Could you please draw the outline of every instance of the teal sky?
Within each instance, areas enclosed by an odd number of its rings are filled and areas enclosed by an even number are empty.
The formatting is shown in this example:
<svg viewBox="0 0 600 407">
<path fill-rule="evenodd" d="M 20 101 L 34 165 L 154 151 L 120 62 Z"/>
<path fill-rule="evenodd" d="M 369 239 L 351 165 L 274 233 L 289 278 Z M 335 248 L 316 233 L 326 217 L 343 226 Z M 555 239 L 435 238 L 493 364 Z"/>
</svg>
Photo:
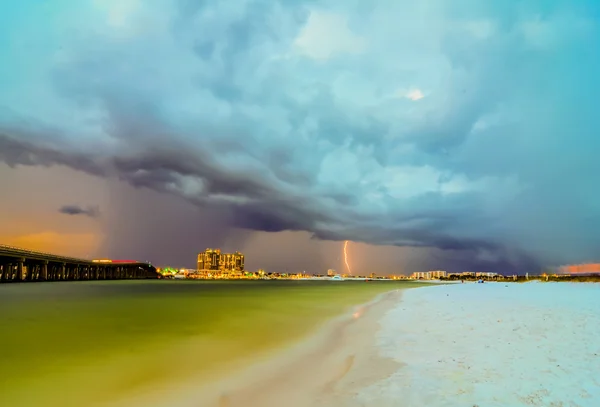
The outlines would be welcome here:
<svg viewBox="0 0 600 407">
<path fill-rule="evenodd" d="M 214 228 L 267 232 L 298 231 L 321 240 L 349 241 L 416 249 L 429 260 L 433 251 L 441 267 L 510 270 L 581 261 L 596 261 L 600 229 L 600 197 L 596 179 L 600 169 L 600 116 L 597 111 L 600 82 L 600 3 L 591 0 L 499 1 L 457 0 L 398 1 L 354 0 L 308 1 L 147 1 L 129 0 L 33 1 L 2 1 L 0 13 L 0 96 L 0 161 L 4 179 L 16 179 L 28 167 L 84 173 L 101 183 L 122 183 L 136 193 L 147 189 L 190 205 L 199 213 L 180 222 L 206 230 Z M 113 197 L 100 205 L 88 196 L 83 182 L 80 195 L 72 195 L 64 205 L 100 206 L 101 213 L 109 206 L 131 206 L 132 198 Z M 167 244 L 138 239 L 132 224 L 126 250 L 143 255 Z M 103 237 L 118 240 L 113 226 L 102 225 Z M 182 212 L 165 206 L 164 213 L 176 223 Z M 80 222 L 80 216 L 70 216 L 64 222 Z M 210 237 L 194 238 L 212 246 Z"/>
</svg>

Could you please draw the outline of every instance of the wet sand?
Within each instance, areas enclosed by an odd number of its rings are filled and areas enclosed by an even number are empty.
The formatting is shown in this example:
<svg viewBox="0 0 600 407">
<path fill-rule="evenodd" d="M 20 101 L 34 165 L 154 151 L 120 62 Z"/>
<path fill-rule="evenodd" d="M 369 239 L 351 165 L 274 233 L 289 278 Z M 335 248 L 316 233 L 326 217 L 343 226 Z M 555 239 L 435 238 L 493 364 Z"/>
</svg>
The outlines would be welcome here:
<svg viewBox="0 0 600 407">
<path fill-rule="evenodd" d="M 379 296 L 370 303 L 356 307 L 352 312 L 331 321 L 306 340 L 290 348 L 282 350 L 265 359 L 257 361 L 247 361 L 237 366 L 249 366 L 229 375 L 226 379 L 206 384 L 193 378 L 181 378 L 179 387 L 166 389 L 111 405 L 111 407 L 243 407 L 346 407 L 361 406 L 353 400 L 359 389 L 383 379 L 394 373 L 401 365 L 393 360 L 379 356 L 375 341 L 375 334 L 380 328 L 379 321 L 387 311 L 400 301 L 404 290 L 400 289 Z"/>
</svg>

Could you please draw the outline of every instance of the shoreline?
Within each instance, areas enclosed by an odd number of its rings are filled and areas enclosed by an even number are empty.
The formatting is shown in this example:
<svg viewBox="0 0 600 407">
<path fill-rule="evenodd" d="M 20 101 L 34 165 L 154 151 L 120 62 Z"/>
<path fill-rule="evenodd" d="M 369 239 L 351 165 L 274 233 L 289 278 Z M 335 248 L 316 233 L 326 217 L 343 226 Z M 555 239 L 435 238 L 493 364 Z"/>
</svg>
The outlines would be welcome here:
<svg viewBox="0 0 600 407">
<path fill-rule="evenodd" d="M 328 321 L 306 336 L 283 347 L 237 363 L 231 368 L 232 373 L 214 381 L 202 382 L 196 377 L 185 378 L 179 385 L 161 388 L 151 394 L 139 395 L 105 405 L 112 407 L 199 407 L 281 407 L 312 407 L 351 406 L 352 398 L 357 389 L 355 383 L 359 382 L 361 387 L 386 378 L 399 368 L 399 363 L 378 354 L 376 344 L 376 335 L 381 327 L 379 322 L 385 313 L 401 300 L 402 294 L 408 287 L 379 294 L 369 302 L 353 306 L 345 313 Z"/>
<path fill-rule="evenodd" d="M 25 407 L 43 405 L 50 407 L 171 406 L 173 400 L 189 405 L 182 395 L 190 394 L 193 399 L 198 389 L 206 384 L 240 372 L 249 366 L 278 356 L 314 335 L 334 320 L 347 314 L 359 304 L 369 303 L 385 292 L 417 286 L 407 283 L 365 283 L 275 282 L 253 285 L 230 282 L 223 284 L 173 284 L 158 282 L 132 281 L 107 283 L 87 282 L 53 284 L 0 286 L 2 293 L 1 304 L 14 310 L 0 319 L 7 332 L 0 340 L 4 348 L 13 349 L 0 363 L 4 378 L 1 385 L 0 404 Z M 69 392 L 62 391 L 64 383 L 69 383 Z"/>
<path fill-rule="evenodd" d="M 382 297 L 378 303 L 365 314 L 365 318 L 350 327 L 346 333 L 348 341 L 346 351 L 352 354 L 346 359 L 353 362 L 346 365 L 347 369 L 336 381 L 331 383 L 312 407 L 359 407 L 364 406 L 355 398 L 363 388 L 374 385 L 382 380 L 386 379 L 402 368 L 403 363 L 382 355 L 378 345 L 379 334 L 383 328 L 382 322 L 385 316 L 403 301 L 404 290 L 397 290 Z"/>
</svg>

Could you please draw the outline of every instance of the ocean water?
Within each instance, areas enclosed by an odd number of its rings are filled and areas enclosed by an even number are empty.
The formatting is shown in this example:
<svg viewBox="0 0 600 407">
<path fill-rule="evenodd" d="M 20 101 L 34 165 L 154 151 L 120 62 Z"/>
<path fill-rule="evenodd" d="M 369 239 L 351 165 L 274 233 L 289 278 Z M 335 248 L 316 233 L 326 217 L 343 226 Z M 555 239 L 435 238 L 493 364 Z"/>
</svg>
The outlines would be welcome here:
<svg viewBox="0 0 600 407">
<path fill-rule="evenodd" d="M 404 293 L 403 301 L 385 315 L 377 341 L 381 354 L 401 362 L 403 366 L 392 376 L 362 390 L 355 398 L 363 406 L 428 407 L 519 407 L 523 406 L 564 407 L 600 407 L 600 284 L 570 283 L 497 283 L 475 284 L 471 283 L 413 289 Z"/>
<path fill-rule="evenodd" d="M 227 369 L 236 361 L 278 348 L 289 342 L 302 338 L 328 319 L 346 311 L 350 305 L 367 302 L 379 293 L 410 284 L 397 282 L 241 281 L 118 281 L 26 283 L 0 285 L 0 406 L 21 407 L 84 407 L 107 403 L 162 386 L 168 388 L 183 378 L 198 377 L 199 381 L 227 374 Z"/>
</svg>

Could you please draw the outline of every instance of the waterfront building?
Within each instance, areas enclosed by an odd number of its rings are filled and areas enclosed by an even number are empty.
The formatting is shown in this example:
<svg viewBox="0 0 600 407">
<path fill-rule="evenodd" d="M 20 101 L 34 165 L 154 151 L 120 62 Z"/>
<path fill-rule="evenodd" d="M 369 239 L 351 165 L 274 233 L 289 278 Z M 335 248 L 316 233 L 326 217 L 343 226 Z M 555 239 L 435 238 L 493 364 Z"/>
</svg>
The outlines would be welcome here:
<svg viewBox="0 0 600 407">
<path fill-rule="evenodd" d="M 198 254 L 197 265 L 197 271 L 208 271 L 226 273 L 232 272 L 243 273 L 245 269 L 245 258 L 243 254 L 239 252 L 231 253 L 221 253 L 221 249 L 211 249 L 209 248 Z"/>
<path fill-rule="evenodd" d="M 208 248 L 203 252 L 198 254 L 197 265 L 197 271 L 218 271 L 220 264 L 221 253 L 220 249 L 212 249 Z"/>
<path fill-rule="evenodd" d="M 444 278 L 447 276 L 447 272 L 442 270 L 436 270 L 434 271 L 429 271 L 430 280 L 431 279 L 437 279 Z"/>
<path fill-rule="evenodd" d="M 412 273 L 411 278 L 414 279 L 422 279 L 427 280 L 444 278 L 447 276 L 447 272 L 442 270 L 433 270 L 435 271 L 420 272 L 416 272 Z"/>
<path fill-rule="evenodd" d="M 465 279 L 478 278 L 497 279 L 504 278 L 497 273 L 491 272 L 463 272 L 459 273 L 451 273 L 446 276 L 453 279 Z"/>
<path fill-rule="evenodd" d="M 219 270 L 222 272 L 233 272 L 242 273 L 244 270 L 244 255 L 237 251 L 233 253 L 224 253 L 220 255 L 219 266 Z"/>
<path fill-rule="evenodd" d="M 477 272 L 476 271 L 475 276 L 478 277 L 494 278 L 498 276 L 498 273 L 490 272 Z"/>
</svg>

